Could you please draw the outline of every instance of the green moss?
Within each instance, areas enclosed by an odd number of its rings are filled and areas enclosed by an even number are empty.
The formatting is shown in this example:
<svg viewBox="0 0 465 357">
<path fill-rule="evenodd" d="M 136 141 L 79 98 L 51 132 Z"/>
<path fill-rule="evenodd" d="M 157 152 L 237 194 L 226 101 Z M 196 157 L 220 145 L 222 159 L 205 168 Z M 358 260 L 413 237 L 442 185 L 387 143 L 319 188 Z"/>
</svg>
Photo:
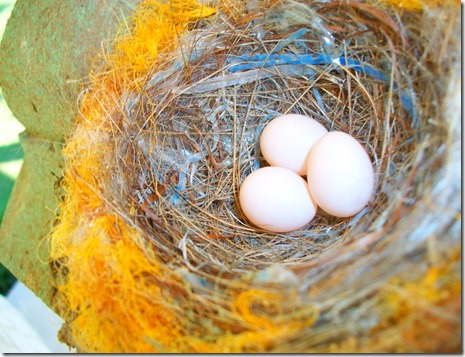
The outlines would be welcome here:
<svg viewBox="0 0 465 357">
<path fill-rule="evenodd" d="M 0 229 L 0 262 L 49 306 L 56 308 L 52 300 L 54 295 L 52 271 L 48 263 L 48 234 L 52 226 L 62 192 L 58 182 L 63 170 L 62 145 L 72 130 L 77 116 L 78 94 L 85 84 L 91 65 L 100 61 L 96 56 L 106 44 L 106 39 L 112 39 L 120 21 L 129 14 L 140 0 L 108 1 L 65 0 L 61 1 L 51 0 L 32 1 L 28 0 L 17 0 L 0 45 L 0 85 L 9 107 L 17 119 L 27 129 L 21 135 L 21 146 L 24 151 L 24 162 L 13 189 Z M 3 186 L 10 190 L 13 185 L 11 180 L 5 178 Z M 6 153 L 19 155 L 15 148 L 10 148 Z"/>
</svg>

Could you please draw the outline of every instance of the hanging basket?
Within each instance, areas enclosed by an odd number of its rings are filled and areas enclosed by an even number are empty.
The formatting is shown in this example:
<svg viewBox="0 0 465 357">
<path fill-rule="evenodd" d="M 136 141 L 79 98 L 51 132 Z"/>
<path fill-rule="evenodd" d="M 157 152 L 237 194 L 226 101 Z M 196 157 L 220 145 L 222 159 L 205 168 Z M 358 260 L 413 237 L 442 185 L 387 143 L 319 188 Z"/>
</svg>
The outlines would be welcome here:
<svg viewBox="0 0 465 357">
<path fill-rule="evenodd" d="M 348 2 L 279 1 L 257 2 L 218 1 L 207 5 L 188 0 L 167 1 L 144 0 L 126 21 L 103 56 L 103 64 L 90 74 L 89 84 L 79 97 L 79 113 L 76 125 L 63 150 L 65 176 L 60 183 L 65 193 L 50 238 L 50 262 L 57 294 L 53 303 L 65 321 L 61 338 L 83 352 L 458 352 L 461 344 L 460 209 L 460 22 L 457 2 Z M 248 174 L 266 165 L 258 145 L 261 129 L 272 119 L 287 112 L 309 115 L 328 129 L 349 133 L 365 147 L 375 170 L 375 196 L 363 210 L 351 218 L 333 218 L 319 209 L 314 220 L 297 231 L 272 234 L 253 225 L 243 213 L 238 200 L 239 187 Z"/>
</svg>

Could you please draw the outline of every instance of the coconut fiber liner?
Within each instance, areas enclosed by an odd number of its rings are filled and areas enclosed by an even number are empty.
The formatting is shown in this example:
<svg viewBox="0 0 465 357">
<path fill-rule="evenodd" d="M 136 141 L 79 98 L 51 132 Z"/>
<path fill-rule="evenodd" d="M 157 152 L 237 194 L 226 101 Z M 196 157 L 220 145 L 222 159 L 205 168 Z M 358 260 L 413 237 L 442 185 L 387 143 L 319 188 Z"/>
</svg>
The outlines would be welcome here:
<svg viewBox="0 0 465 357">
<path fill-rule="evenodd" d="M 460 72 L 460 3 L 455 1 L 323 1 L 252 1 L 220 0 L 205 5 L 189 0 L 145 0 L 121 26 L 116 38 L 105 44 L 104 65 L 94 69 L 79 100 L 80 116 L 64 150 L 66 168 L 62 184 L 66 191 L 51 238 L 51 262 L 59 295 L 56 307 L 66 322 L 61 331 L 62 340 L 84 352 L 460 352 L 461 333 Z M 285 113 L 308 114 L 329 129 L 351 133 L 364 146 L 373 163 L 376 180 L 374 197 L 366 208 L 352 218 L 333 218 L 319 211 L 315 219 L 300 230 L 283 234 L 269 233 L 253 226 L 242 213 L 238 200 L 240 184 L 249 173 L 266 165 L 257 146 L 261 129 L 270 119 Z"/>
</svg>

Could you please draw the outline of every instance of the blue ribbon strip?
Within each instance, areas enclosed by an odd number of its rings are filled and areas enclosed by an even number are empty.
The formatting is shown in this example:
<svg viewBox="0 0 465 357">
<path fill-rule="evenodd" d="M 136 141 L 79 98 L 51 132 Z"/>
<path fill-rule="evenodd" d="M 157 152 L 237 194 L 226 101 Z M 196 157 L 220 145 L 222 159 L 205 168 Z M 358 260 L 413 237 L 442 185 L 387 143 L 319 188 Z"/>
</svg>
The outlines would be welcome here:
<svg viewBox="0 0 465 357">
<path fill-rule="evenodd" d="M 368 64 L 364 63 L 348 58 L 341 56 L 334 57 L 330 55 L 318 53 L 313 55 L 303 54 L 278 54 L 273 53 L 269 54 L 259 54 L 251 56 L 244 55 L 242 56 L 231 56 L 226 60 L 230 64 L 229 71 L 233 73 L 255 69 L 281 65 L 317 65 L 322 66 L 337 65 L 344 66 L 366 75 L 380 82 L 390 82 L 390 76 L 384 72 Z M 401 104 L 413 119 L 413 126 L 418 126 L 418 114 L 414 102 L 414 95 L 413 90 L 408 91 L 400 88 Z M 393 86 L 394 90 L 399 90 L 398 84 L 394 83 Z M 297 34 L 296 37 L 299 37 L 307 31 L 302 31 L 302 33 Z M 291 36 L 287 39 L 291 39 Z"/>
</svg>

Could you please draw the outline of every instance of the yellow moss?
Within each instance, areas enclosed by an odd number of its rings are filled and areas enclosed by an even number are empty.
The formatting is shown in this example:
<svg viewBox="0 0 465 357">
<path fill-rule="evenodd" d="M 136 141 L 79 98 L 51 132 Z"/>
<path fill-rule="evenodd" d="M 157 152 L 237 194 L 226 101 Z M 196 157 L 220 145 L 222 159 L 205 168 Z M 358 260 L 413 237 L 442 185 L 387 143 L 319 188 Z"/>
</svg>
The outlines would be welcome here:
<svg viewBox="0 0 465 357">
<path fill-rule="evenodd" d="M 426 8 L 432 8 L 440 6 L 448 6 L 460 4 L 460 0 L 381 0 L 380 2 L 385 5 L 398 8 L 399 9 L 404 9 L 410 11 L 418 11 L 422 10 Z"/>
<path fill-rule="evenodd" d="M 420 352 L 425 351 L 454 351 L 460 338 L 460 334 L 457 329 L 460 324 L 460 304 L 461 286 L 457 264 L 460 260 L 460 249 L 459 247 L 449 256 L 444 258 L 440 265 L 430 267 L 420 280 L 412 281 L 405 281 L 398 277 L 391 280 L 381 292 L 380 297 L 379 311 L 382 316 L 380 323 L 373 330 L 374 334 L 395 328 L 396 334 L 404 346 L 410 346 L 409 350 L 416 349 Z M 445 341 L 449 341 L 448 345 L 444 345 Z M 450 311 L 456 311 L 456 315 Z"/>
<path fill-rule="evenodd" d="M 129 29 L 122 27 L 120 30 L 120 35 L 117 40 L 114 47 L 114 54 L 110 56 L 109 61 L 116 70 L 126 70 L 129 77 L 148 71 L 153 65 L 153 64 L 161 55 L 169 53 L 175 48 L 177 42 L 176 39 L 185 31 L 188 24 L 203 17 L 207 17 L 215 13 L 215 9 L 200 4 L 192 0 L 173 0 L 165 2 L 157 0 L 145 0 L 134 13 L 134 15 L 129 21 Z"/>
<path fill-rule="evenodd" d="M 241 352 L 247 350 L 263 351 L 273 345 L 277 339 L 289 337 L 296 331 L 312 324 L 317 318 L 316 310 L 310 308 L 304 316 L 273 319 L 253 310 L 257 304 L 277 316 L 276 310 L 285 297 L 258 290 L 235 291 L 231 293 L 231 311 L 244 331 L 239 332 L 223 331 L 214 339 L 207 339 L 200 333 L 193 335 L 186 332 L 184 311 L 173 303 L 173 290 L 163 288 L 155 280 L 182 285 L 180 278 L 162 264 L 153 248 L 147 249 L 138 230 L 130 226 L 111 211 L 111 204 L 105 200 L 105 185 L 110 179 L 107 173 L 113 150 L 112 133 L 118 126 L 110 120 L 120 97 L 129 89 L 135 89 L 138 85 L 136 79 L 142 76 L 164 56 L 174 50 L 178 38 L 191 22 L 214 13 L 215 9 L 205 7 L 192 0 L 145 0 L 135 11 L 126 28 L 122 27 L 116 40 L 113 53 L 106 58 L 110 67 L 99 73 L 91 74 L 92 86 L 83 96 L 77 127 L 63 152 L 67 163 L 64 186 L 68 195 L 61 208 L 60 223 L 53 232 L 51 243 L 51 259 L 65 261 L 65 284 L 56 286 L 66 304 L 63 313 L 70 326 L 73 337 L 81 350 L 89 352 Z"/>
<path fill-rule="evenodd" d="M 64 183 L 68 195 L 61 208 L 60 223 L 52 233 L 51 244 L 51 260 L 60 260 L 66 269 L 62 271 L 65 283 L 57 286 L 65 306 L 62 313 L 70 324 L 73 337 L 81 350 L 91 352 L 150 352 L 162 350 L 171 350 L 182 334 L 182 326 L 176 317 L 177 313 L 169 302 L 171 298 L 156 284 L 150 283 L 146 277 L 159 276 L 176 281 L 177 277 L 160 265 L 155 253 L 150 253 L 141 240 L 141 234 L 112 213 L 103 189 L 113 147 L 110 135 L 116 126 L 109 119 L 117 101 L 132 82 L 134 76 L 143 74 L 157 59 L 161 52 L 171 50 L 176 46 L 177 38 L 193 20 L 215 13 L 215 9 L 204 6 L 192 0 L 176 0 L 168 1 L 146 0 L 136 9 L 127 34 L 118 37 L 113 54 L 108 56 L 109 67 L 100 73 L 91 74 L 92 87 L 83 97 L 77 127 L 63 152 L 67 164 Z"/>
<path fill-rule="evenodd" d="M 431 266 L 420 279 L 407 281 L 401 277 L 395 277 L 389 280 L 378 293 L 378 302 L 373 313 L 378 314 L 379 322 L 370 332 L 367 336 L 352 337 L 330 344 L 319 352 L 340 353 L 390 353 L 423 352 L 454 353 L 460 348 L 461 340 L 461 284 L 457 267 L 460 260 L 460 247 L 456 248 L 449 256 L 444 258 L 439 265 Z"/>
<path fill-rule="evenodd" d="M 64 307 L 62 313 L 70 327 L 74 339 L 81 350 L 88 352 L 263 352 L 314 323 L 318 316 L 318 310 L 311 305 L 296 312 L 283 310 L 282 302 L 288 300 L 288 296 L 258 289 L 231 289 L 229 312 L 241 329 L 235 332 L 226 327 L 211 336 L 203 335 L 201 329 L 190 331 L 186 325 L 185 301 L 189 296 L 176 297 L 176 287 L 189 289 L 178 275 L 163 264 L 155 248 L 147 246 L 138 230 L 118 216 L 106 198 L 105 185 L 110 179 L 109 168 L 114 150 L 112 136 L 121 123 L 114 123 L 114 111 L 124 94 L 139 87 L 138 78 L 142 78 L 157 64 L 162 67 L 164 58 L 175 50 L 180 37 L 192 22 L 215 13 L 215 9 L 204 6 L 193 0 L 144 0 L 121 28 L 114 44 L 114 51 L 105 57 L 109 67 L 91 75 L 92 84 L 90 90 L 83 95 L 77 127 L 63 152 L 66 162 L 64 184 L 67 196 L 61 207 L 60 222 L 51 234 L 51 259 L 60 262 L 63 283 L 56 283 Z M 416 304 L 418 300 L 437 306 L 454 300 L 460 291 L 460 286 L 440 279 L 448 272 L 439 266 L 430 269 L 421 281 L 405 283 L 400 280 L 392 280 L 381 298 L 387 310 L 379 330 L 416 312 Z M 421 9 L 423 5 L 435 6 L 439 1 L 397 1 L 385 0 L 386 4 L 413 10 Z M 332 351 L 348 352 L 359 345 L 356 339 L 350 338 L 341 345 L 329 345 Z M 405 332 L 419 327 L 413 324 Z"/>
</svg>

